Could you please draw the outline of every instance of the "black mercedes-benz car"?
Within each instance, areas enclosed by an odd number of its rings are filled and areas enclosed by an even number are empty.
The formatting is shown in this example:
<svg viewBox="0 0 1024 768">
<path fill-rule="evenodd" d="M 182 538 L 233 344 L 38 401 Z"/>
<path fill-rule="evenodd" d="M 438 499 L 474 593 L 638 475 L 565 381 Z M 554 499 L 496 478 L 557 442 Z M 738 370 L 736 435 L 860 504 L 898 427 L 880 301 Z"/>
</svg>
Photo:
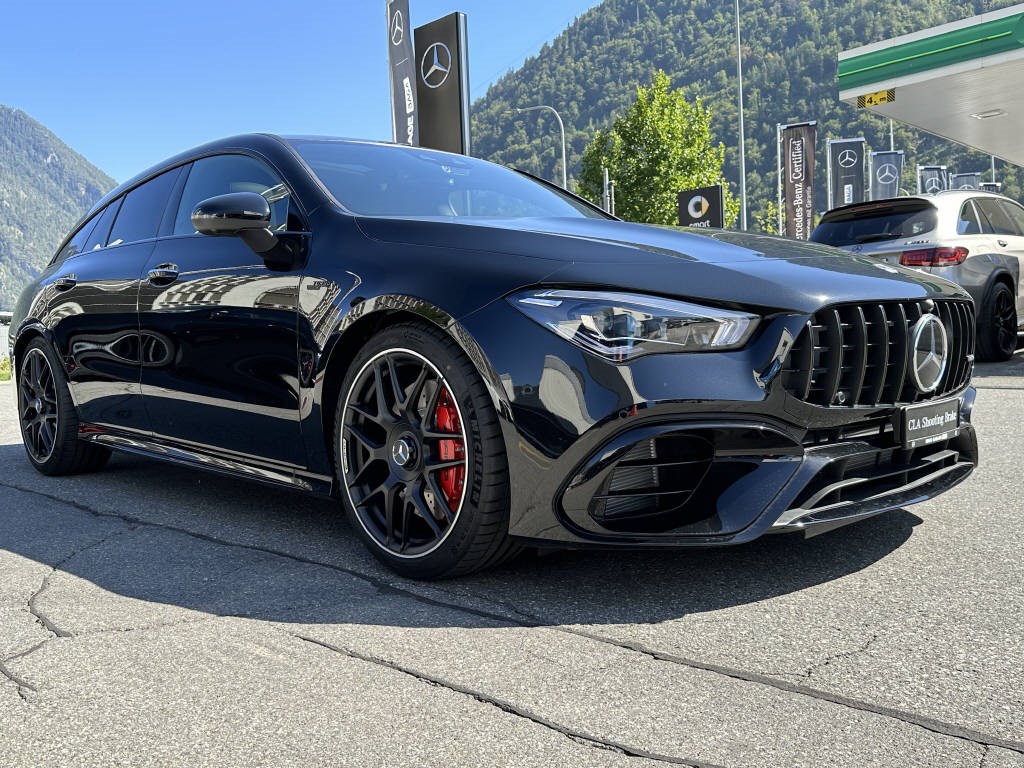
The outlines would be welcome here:
<svg viewBox="0 0 1024 768">
<path fill-rule="evenodd" d="M 373 554 L 404 575 L 429 578 L 465 573 L 500 562 L 524 546 L 706 546 L 745 542 L 772 531 L 818 532 L 932 497 L 965 479 L 977 463 L 977 441 L 971 424 L 974 317 L 970 296 L 950 282 L 821 246 L 727 231 L 700 234 L 626 223 L 543 181 L 472 158 L 383 143 L 249 134 L 219 141 L 176 156 L 113 190 L 76 227 L 16 306 L 11 337 L 21 429 L 31 464 L 48 475 L 97 470 L 116 449 L 337 498 Z"/>
</svg>

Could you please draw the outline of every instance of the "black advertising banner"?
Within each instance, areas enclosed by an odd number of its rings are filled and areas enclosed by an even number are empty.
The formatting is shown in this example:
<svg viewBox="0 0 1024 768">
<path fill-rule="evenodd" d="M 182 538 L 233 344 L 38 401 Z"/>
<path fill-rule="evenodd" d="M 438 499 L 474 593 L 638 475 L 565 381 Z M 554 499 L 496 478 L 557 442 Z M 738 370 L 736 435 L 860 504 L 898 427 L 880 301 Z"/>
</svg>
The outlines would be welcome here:
<svg viewBox="0 0 1024 768">
<path fill-rule="evenodd" d="M 865 184 L 864 180 L 865 162 L 865 140 L 862 138 L 833 140 L 828 142 L 828 150 L 829 208 L 847 204 L 863 202 L 865 198 Z"/>
<path fill-rule="evenodd" d="M 705 187 L 683 191 L 678 193 L 678 213 L 680 226 L 686 226 L 702 228 L 724 228 L 724 214 L 723 189 L 721 185 L 714 185 Z"/>
<path fill-rule="evenodd" d="M 409 19 L 409 0 L 390 0 L 387 5 L 388 19 L 388 44 L 391 84 L 393 123 L 393 138 L 395 142 L 415 146 L 419 145 L 419 136 L 416 103 L 416 71 L 415 54 Z"/>
<path fill-rule="evenodd" d="M 904 153 L 901 149 L 891 151 L 876 151 L 871 153 L 871 200 L 879 200 L 897 197 L 900 192 L 900 182 L 904 164 Z"/>
<path fill-rule="evenodd" d="M 959 173 L 957 174 L 952 174 L 950 178 L 950 189 L 961 189 L 976 190 L 980 189 L 982 173 Z"/>
<path fill-rule="evenodd" d="M 804 240 L 808 239 L 813 225 L 813 184 L 816 135 L 816 122 L 805 123 L 782 126 L 781 133 L 782 149 L 781 153 L 783 186 L 783 208 L 785 219 L 785 235 L 789 237 Z"/>
<path fill-rule="evenodd" d="M 933 194 L 948 189 L 946 166 L 918 166 L 918 192 Z"/>
<path fill-rule="evenodd" d="M 470 154 L 469 115 L 468 54 L 465 13 L 454 13 L 415 29 L 415 38 L 420 146 L 458 153 Z"/>
</svg>

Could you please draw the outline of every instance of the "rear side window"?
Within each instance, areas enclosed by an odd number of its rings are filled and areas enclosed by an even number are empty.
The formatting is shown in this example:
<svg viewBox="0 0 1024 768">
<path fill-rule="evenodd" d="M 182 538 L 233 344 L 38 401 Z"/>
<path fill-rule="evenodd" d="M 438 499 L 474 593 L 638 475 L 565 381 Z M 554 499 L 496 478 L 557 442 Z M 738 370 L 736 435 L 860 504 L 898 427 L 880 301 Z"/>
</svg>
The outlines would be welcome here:
<svg viewBox="0 0 1024 768">
<path fill-rule="evenodd" d="M 104 247 L 111 229 L 111 226 L 120 206 L 122 198 L 119 198 L 108 205 L 99 216 L 96 225 L 88 237 L 83 251 L 92 251 Z"/>
<path fill-rule="evenodd" d="M 935 229 L 937 225 L 937 211 L 929 202 L 916 200 L 894 204 L 867 206 L 826 215 L 810 237 L 810 241 L 836 246 L 842 246 L 892 240 L 922 235 Z"/>
<path fill-rule="evenodd" d="M 982 230 L 979 217 L 972 201 L 968 200 L 962 206 L 957 222 L 957 233 L 960 235 L 977 235 L 982 233 Z"/>
<path fill-rule="evenodd" d="M 288 228 L 290 194 L 286 186 L 264 163 L 245 155 L 219 155 L 198 160 L 193 164 L 184 188 L 175 221 L 173 233 L 179 235 L 196 233 L 191 221 L 191 213 L 199 203 L 210 197 L 237 192 L 252 192 L 265 196 L 271 208 L 271 229 L 282 230 Z"/>
<path fill-rule="evenodd" d="M 985 233 L 1000 235 L 1017 235 L 1022 234 L 1017 228 L 1008 211 L 997 198 L 979 198 L 976 202 L 986 221 Z"/>
<path fill-rule="evenodd" d="M 89 238 L 99 219 L 99 216 L 94 216 L 87 222 L 86 222 L 64 246 L 56 256 L 53 262 L 59 262 L 85 250 L 85 246 Z"/>
<path fill-rule="evenodd" d="M 137 187 L 127 194 L 115 221 L 107 243 L 112 246 L 154 238 L 166 207 L 170 193 L 180 171 L 180 167 L 159 176 Z"/>
</svg>

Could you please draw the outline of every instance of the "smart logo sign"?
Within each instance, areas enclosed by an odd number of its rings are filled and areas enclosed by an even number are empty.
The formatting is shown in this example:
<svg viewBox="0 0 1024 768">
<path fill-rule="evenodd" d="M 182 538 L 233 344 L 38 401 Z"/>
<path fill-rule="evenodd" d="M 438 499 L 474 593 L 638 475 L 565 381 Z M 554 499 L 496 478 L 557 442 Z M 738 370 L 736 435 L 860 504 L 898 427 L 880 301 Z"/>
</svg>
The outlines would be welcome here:
<svg viewBox="0 0 1024 768">
<path fill-rule="evenodd" d="M 678 217 L 680 226 L 685 226 L 703 228 L 724 228 L 724 216 L 723 189 L 721 185 L 715 185 L 678 192 Z"/>
</svg>

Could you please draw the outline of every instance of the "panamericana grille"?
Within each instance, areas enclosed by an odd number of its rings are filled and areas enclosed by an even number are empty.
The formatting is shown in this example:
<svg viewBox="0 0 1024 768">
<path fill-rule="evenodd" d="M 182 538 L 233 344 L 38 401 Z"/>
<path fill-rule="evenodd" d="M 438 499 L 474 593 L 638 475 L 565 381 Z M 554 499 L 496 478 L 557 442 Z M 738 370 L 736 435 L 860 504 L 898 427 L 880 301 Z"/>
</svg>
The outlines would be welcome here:
<svg viewBox="0 0 1024 768">
<path fill-rule="evenodd" d="M 914 402 L 920 399 L 939 397 L 962 388 L 970 378 L 974 354 L 975 320 L 972 304 L 958 300 L 927 300 L 837 305 L 823 309 L 814 314 L 796 340 L 782 371 L 782 386 L 792 395 L 810 404 L 831 407 L 875 406 Z M 909 372 L 911 331 L 921 316 L 929 312 L 939 317 L 946 328 L 948 343 L 947 366 L 936 390 L 923 396 L 913 383 Z"/>
</svg>

